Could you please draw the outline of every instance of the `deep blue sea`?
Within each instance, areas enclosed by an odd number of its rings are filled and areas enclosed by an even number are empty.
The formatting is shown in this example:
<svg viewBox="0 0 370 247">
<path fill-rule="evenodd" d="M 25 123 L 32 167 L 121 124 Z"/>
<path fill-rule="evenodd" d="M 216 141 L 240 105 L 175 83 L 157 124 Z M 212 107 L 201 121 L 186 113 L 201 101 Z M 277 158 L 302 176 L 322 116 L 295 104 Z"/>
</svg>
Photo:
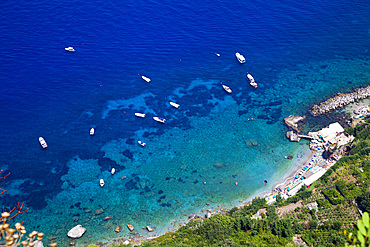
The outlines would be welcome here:
<svg viewBox="0 0 370 247">
<path fill-rule="evenodd" d="M 20 202 L 30 209 L 15 219 L 23 222 L 27 229 L 45 232 L 47 239 L 53 235 L 61 246 L 68 246 L 67 232 L 78 223 L 87 228 L 86 234 L 76 241 L 77 246 L 129 237 L 126 223 L 132 223 L 139 234 L 146 237 L 162 233 L 187 221 L 187 215 L 209 208 L 229 208 L 263 191 L 270 191 L 273 185 L 301 161 L 297 158 L 290 161 L 283 157 L 290 154 L 306 155 L 306 142 L 290 143 L 285 137 L 283 118 L 292 114 L 305 115 L 312 105 L 337 93 L 351 91 L 353 87 L 370 85 L 370 3 L 365 0 L 343 1 L 292 1 L 190 0 L 185 2 L 164 0 L 92 1 L 6 1 L 0 2 L 0 63 L 0 165 L 1 175 L 10 174 L 0 186 L 7 191 L 0 196 L 0 206 L 4 209 L 11 208 Z M 315 118 L 307 116 L 306 130 L 336 121 L 334 116 Z M 250 86 L 246 77 L 247 72 L 251 73 L 258 84 L 257 90 Z M 236 51 L 246 56 L 246 64 L 239 64 L 234 56 Z M 43 150 L 38 141 L 39 136 L 43 136 L 49 146 Z M 157 228 L 152 234 L 140 229 L 148 225 Z M 165 125 L 152 120 L 154 116 L 166 118 Z M 234 90 L 230 95 L 222 89 L 221 82 Z M 113 231 L 118 224 L 124 226 L 120 234 Z M 145 118 L 135 117 L 134 112 L 147 113 Z M 65 52 L 64 47 L 74 46 L 75 52 Z M 142 74 L 152 79 L 150 84 L 141 79 Z M 169 105 L 170 100 L 181 105 L 178 109 Z M 105 179 L 105 187 L 99 187 L 99 178 Z M 89 136 L 89 130 L 95 127 L 95 136 Z M 147 145 L 143 148 L 136 143 L 143 140 Z M 113 176 L 110 172 L 113 167 L 117 170 Z M 264 178 L 270 182 L 263 187 Z M 113 219 L 103 221 L 109 214 Z"/>
</svg>

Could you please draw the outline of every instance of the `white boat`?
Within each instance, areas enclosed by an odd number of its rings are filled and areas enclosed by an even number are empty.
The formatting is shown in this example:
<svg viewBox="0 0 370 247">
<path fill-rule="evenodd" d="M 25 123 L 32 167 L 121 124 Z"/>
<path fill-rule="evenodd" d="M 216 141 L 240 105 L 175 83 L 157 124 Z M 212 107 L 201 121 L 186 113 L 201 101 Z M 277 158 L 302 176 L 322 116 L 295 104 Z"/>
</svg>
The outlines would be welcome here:
<svg viewBox="0 0 370 247">
<path fill-rule="evenodd" d="M 135 113 L 135 116 L 143 118 L 146 116 L 144 113 Z"/>
<path fill-rule="evenodd" d="M 70 47 L 66 47 L 65 50 L 66 51 L 72 52 L 75 51 L 73 47 L 69 46 Z"/>
<path fill-rule="evenodd" d="M 247 72 L 247 77 L 250 81 L 250 85 L 254 87 L 255 88 L 257 88 L 257 84 L 254 79 L 252 75 L 248 73 Z"/>
<path fill-rule="evenodd" d="M 219 53 L 215 53 L 215 55 L 219 57 L 221 55 Z"/>
<path fill-rule="evenodd" d="M 99 183 L 102 188 L 105 184 L 104 180 L 102 179 L 104 178 L 101 178 Z"/>
<path fill-rule="evenodd" d="M 146 82 L 150 82 L 151 80 L 151 79 L 145 76 L 142 76 L 142 79 L 146 81 Z"/>
<path fill-rule="evenodd" d="M 95 132 L 94 128 L 91 128 L 90 131 L 90 135 L 93 136 Z"/>
<path fill-rule="evenodd" d="M 147 144 L 141 141 L 137 141 L 139 142 L 137 143 L 143 147 L 147 146 L 145 145 Z"/>
<path fill-rule="evenodd" d="M 231 93 L 232 93 L 232 91 L 228 86 L 224 85 L 222 85 L 223 88 L 226 92 Z"/>
<path fill-rule="evenodd" d="M 236 52 L 235 55 L 237 59 L 241 64 L 245 63 L 246 59 L 245 61 L 245 57 L 238 52 Z"/>
<path fill-rule="evenodd" d="M 112 168 L 111 170 L 111 174 L 114 175 L 116 170 L 114 169 L 116 168 Z"/>
<path fill-rule="evenodd" d="M 174 102 L 170 102 L 170 105 L 176 108 L 179 108 L 180 105 Z"/>
<path fill-rule="evenodd" d="M 42 147 L 43 148 L 47 148 L 47 144 L 43 137 L 39 137 L 39 141 Z"/>
<path fill-rule="evenodd" d="M 153 117 L 154 120 L 161 123 L 165 123 L 166 121 L 166 119 L 158 117 Z"/>
</svg>

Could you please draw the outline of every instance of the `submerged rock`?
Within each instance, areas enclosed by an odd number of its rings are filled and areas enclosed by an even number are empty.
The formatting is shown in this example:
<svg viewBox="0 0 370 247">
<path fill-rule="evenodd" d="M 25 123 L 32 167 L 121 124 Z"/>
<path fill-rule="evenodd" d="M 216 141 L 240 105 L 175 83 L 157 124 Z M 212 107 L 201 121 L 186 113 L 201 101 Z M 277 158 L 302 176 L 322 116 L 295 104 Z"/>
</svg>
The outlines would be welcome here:
<svg viewBox="0 0 370 247">
<path fill-rule="evenodd" d="M 247 147 L 251 147 L 259 145 L 258 144 L 257 140 L 253 139 L 246 139 L 245 142 Z"/>
<path fill-rule="evenodd" d="M 80 225 L 78 225 L 74 227 L 67 233 L 68 237 L 73 238 L 79 238 L 86 232 L 86 228 L 85 228 Z"/>
<path fill-rule="evenodd" d="M 101 208 L 97 209 L 96 209 L 94 213 L 94 215 L 99 215 L 103 213 L 105 211 Z"/>
</svg>

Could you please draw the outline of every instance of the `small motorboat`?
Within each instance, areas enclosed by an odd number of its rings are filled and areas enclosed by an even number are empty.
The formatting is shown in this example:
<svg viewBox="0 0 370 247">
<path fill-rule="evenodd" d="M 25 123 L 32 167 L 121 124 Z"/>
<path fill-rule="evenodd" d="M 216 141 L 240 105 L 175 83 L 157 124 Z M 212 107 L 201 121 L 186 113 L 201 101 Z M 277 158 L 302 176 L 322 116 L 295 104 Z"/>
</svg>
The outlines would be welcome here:
<svg viewBox="0 0 370 247">
<path fill-rule="evenodd" d="M 104 178 L 101 178 L 99 183 L 102 188 L 105 184 L 104 180 L 102 179 Z"/>
<path fill-rule="evenodd" d="M 111 170 L 111 174 L 114 175 L 116 171 L 115 168 L 112 168 Z"/>
<path fill-rule="evenodd" d="M 245 61 L 245 57 L 238 52 L 236 52 L 235 55 L 237 59 L 241 64 L 245 63 L 246 59 Z"/>
<path fill-rule="evenodd" d="M 222 85 L 223 88 L 226 92 L 231 93 L 232 93 L 232 91 L 228 86 L 224 85 Z"/>
<path fill-rule="evenodd" d="M 144 113 L 135 113 L 135 116 L 143 118 L 146 116 Z"/>
<path fill-rule="evenodd" d="M 151 79 L 145 76 L 142 76 L 142 79 L 147 82 L 150 82 L 151 80 Z"/>
<path fill-rule="evenodd" d="M 220 54 L 219 53 L 215 53 L 216 56 L 220 57 Z"/>
<path fill-rule="evenodd" d="M 165 123 L 166 121 L 166 119 L 158 117 L 153 117 L 154 120 L 161 123 Z"/>
<path fill-rule="evenodd" d="M 180 105 L 174 102 L 170 102 L 170 105 L 176 108 L 179 108 Z"/>
<path fill-rule="evenodd" d="M 267 180 L 264 180 L 263 184 L 266 185 L 267 184 Z"/>
<path fill-rule="evenodd" d="M 90 131 L 90 135 L 93 136 L 95 132 L 94 128 L 91 128 Z"/>
<path fill-rule="evenodd" d="M 255 88 L 257 88 L 257 84 L 254 79 L 252 75 L 248 73 L 247 72 L 247 77 L 250 81 L 250 85 L 254 87 Z"/>
<path fill-rule="evenodd" d="M 66 46 L 65 51 L 73 52 L 76 50 L 72 47 L 70 46 L 68 47 L 67 48 Z"/>
<path fill-rule="evenodd" d="M 147 146 L 145 145 L 147 144 L 141 141 L 137 141 L 139 142 L 137 143 L 143 147 Z"/>
<path fill-rule="evenodd" d="M 39 141 L 43 149 L 44 147 L 44 149 L 47 148 L 47 144 L 43 137 L 39 137 Z"/>
</svg>

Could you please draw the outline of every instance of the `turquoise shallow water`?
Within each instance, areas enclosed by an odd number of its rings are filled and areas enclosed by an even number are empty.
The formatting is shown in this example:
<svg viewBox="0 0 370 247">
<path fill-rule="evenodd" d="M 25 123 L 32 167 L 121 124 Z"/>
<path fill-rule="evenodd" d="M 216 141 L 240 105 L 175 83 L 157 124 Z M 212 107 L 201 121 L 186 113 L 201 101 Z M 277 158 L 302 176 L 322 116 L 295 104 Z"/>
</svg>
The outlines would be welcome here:
<svg viewBox="0 0 370 247">
<path fill-rule="evenodd" d="M 334 87 L 329 83 L 319 87 L 323 80 L 318 73 L 328 81 L 336 81 L 351 69 L 360 76 L 352 80 L 353 84 L 358 85 L 369 76 L 368 72 L 369 64 L 363 60 L 336 60 L 297 66 L 296 70 L 285 70 L 279 74 L 276 83 L 269 88 L 243 91 L 235 86 L 231 95 L 223 91 L 219 83 L 211 80 L 205 81 L 197 79 L 190 83 L 188 88 L 178 89 L 171 95 L 181 105 L 179 109 L 168 106 L 166 110 L 167 121 L 165 125 L 154 123 L 167 131 L 162 131 L 154 126 L 144 128 L 146 124 L 153 122 L 151 118 L 131 118 L 140 127 L 131 138 L 117 138 L 105 143 L 100 150 L 104 153 L 104 159 L 110 160 L 110 164 L 102 168 L 98 159 L 83 159 L 77 155 L 65 164 L 69 171 L 61 177 L 62 191 L 47 200 L 47 206 L 41 210 L 33 210 L 19 218 L 26 222 L 38 225 L 40 229 L 54 236 L 63 243 L 68 241 L 65 231 L 80 223 L 89 230 L 77 243 L 106 241 L 106 238 L 128 238 L 128 231 L 125 227 L 121 233 L 117 234 L 112 230 L 118 225 L 134 224 L 139 233 L 146 237 L 165 232 L 173 228 L 172 221 L 186 222 L 188 214 L 199 213 L 203 209 L 230 208 L 234 205 L 239 205 L 255 194 L 271 191 L 273 185 L 282 180 L 290 170 L 295 168 L 304 158 L 297 159 L 296 154 L 300 156 L 307 153 L 308 146 L 306 142 L 290 143 L 285 137 L 286 128 L 283 123 L 283 117 L 293 114 L 304 114 L 316 96 L 307 97 L 305 92 L 310 91 L 310 94 L 329 95 L 345 88 L 345 83 Z M 150 115 L 156 111 L 142 101 L 151 94 L 144 94 L 132 100 L 109 100 L 100 113 L 102 118 L 108 118 L 117 111 L 124 111 L 123 115 L 133 114 L 136 109 L 129 109 L 129 102 L 143 102 L 138 107 Z M 204 105 L 182 101 L 185 96 L 204 90 L 203 99 L 211 109 L 207 116 L 187 116 L 190 107 L 204 107 Z M 305 125 L 305 130 L 316 129 L 335 120 L 335 113 L 332 118 L 313 118 L 307 115 L 308 121 Z M 93 145 L 100 129 L 96 127 L 96 136 L 86 138 L 86 145 Z M 153 233 L 148 233 L 140 228 L 148 225 L 158 228 Z M 189 125 L 187 129 L 175 127 L 185 118 Z M 138 139 L 148 143 L 144 148 L 135 144 Z M 98 187 L 99 178 L 104 178 L 106 185 L 102 188 Z M 283 158 L 291 153 L 295 158 L 291 161 Z M 111 175 L 110 170 L 114 166 L 117 174 Z M 265 186 L 261 185 L 265 178 L 270 182 Z M 113 217 L 108 221 L 102 220 L 109 215 Z M 303 81 L 307 82 L 307 86 L 297 87 L 293 85 L 304 85 Z M 48 229 L 49 225 L 53 225 L 53 230 Z M 251 141 L 258 145 L 251 146 Z M 96 212 L 103 209 L 102 214 Z"/>
<path fill-rule="evenodd" d="M 150 225 L 156 228 L 153 234 L 159 234 L 168 230 L 174 220 L 185 222 L 189 214 L 201 212 L 209 202 L 211 208 L 228 208 L 246 201 L 251 196 L 268 191 L 304 158 L 287 160 L 283 157 L 290 154 L 306 155 L 307 149 L 305 142 L 291 143 L 285 138 L 286 129 L 282 119 L 290 114 L 307 115 L 304 131 L 314 130 L 339 119 L 335 113 L 319 118 L 310 117 L 307 112 L 312 105 L 337 93 L 350 91 L 354 87 L 369 84 L 369 5 L 365 1 L 340 2 L 274 3 L 265 1 L 243 2 L 208 1 L 203 4 L 194 1 L 178 4 L 165 1 L 155 2 L 143 2 L 131 1 L 121 4 L 110 2 L 87 3 L 78 1 L 73 5 L 50 1 L 35 3 L 0 4 L 3 11 L 0 42 L 9 49 L 1 49 L 0 87 L 0 118 L 0 169 L 11 174 L 2 185 L 7 191 L 1 195 L 0 205 L 5 209 L 20 202 L 30 209 L 16 218 L 28 228 L 45 232 L 47 236 L 55 236 L 60 246 L 68 246 L 66 232 L 78 223 L 87 228 L 87 233 L 77 241 L 77 245 L 130 237 L 125 225 L 130 222 L 144 236 L 153 235 L 140 228 Z M 259 85 L 256 90 L 247 83 L 246 72 L 251 72 Z M 236 50 L 245 55 L 248 61 L 241 66 L 234 57 Z M 42 150 L 37 140 L 42 135 L 50 145 L 46 150 Z M 162 124 L 152 121 L 153 116 L 165 117 L 167 122 Z M 221 87 L 221 82 L 231 87 L 233 94 L 227 94 Z M 75 46 L 75 53 L 66 53 L 63 48 L 69 45 Z M 147 118 L 135 118 L 134 112 L 146 112 Z M 149 84 L 140 79 L 143 73 L 153 80 Z M 177 110 L 169 105 L 170 100 L 181 104 Z M 117 225 L 124 226 L 120 234 L 113 232 Z M 106 181 L 104 188 L 98 187 L 100 177 Z M 137 144 L 138 139 L 146 142 L 147 146 L 143 148 Z M 88 134 L 91 127 L 97 129 L 94 137 Z M 116 175 L 109 174 L 112 167 L 116 169 Z M 110 214 L 112 219 L 103 221 Z M 265 178 L 270 182 L 263 186 Z"/>
</svg>

